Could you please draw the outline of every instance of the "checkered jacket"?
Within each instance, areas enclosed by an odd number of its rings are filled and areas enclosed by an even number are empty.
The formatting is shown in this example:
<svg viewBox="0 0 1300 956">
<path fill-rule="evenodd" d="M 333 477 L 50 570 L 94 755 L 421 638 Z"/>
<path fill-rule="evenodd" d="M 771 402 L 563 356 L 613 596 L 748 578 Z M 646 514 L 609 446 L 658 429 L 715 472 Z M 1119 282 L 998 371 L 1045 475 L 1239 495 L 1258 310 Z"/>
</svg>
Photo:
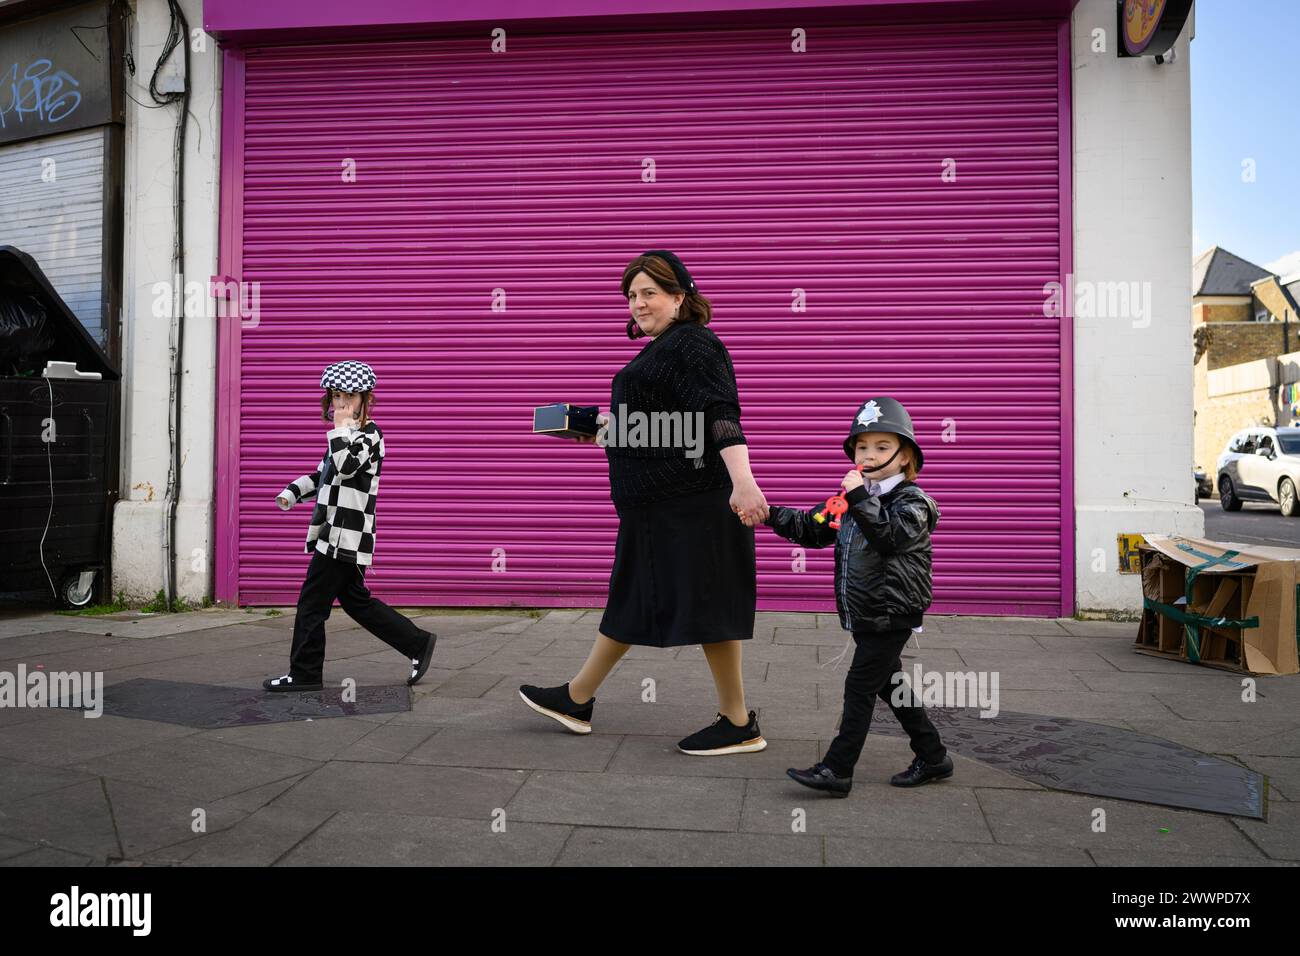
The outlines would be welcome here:
<svg viewBox="0 0 1300 956">
<path fill-rule="evenodd" d="M 328 449 L 316 471 L 292 482 L 280 495 L 288 501 L 285 511 L 314 493 L 316 497 L 305 545 L 305 553 L 317 551 L 331 558 L 360 565 L 372 565 L 375 546 L 375 512 L 380 473 L 385 452 L 382 432 L 372 420 L 361 428 L 336 428 L 327 432 Z"/>
</svg>

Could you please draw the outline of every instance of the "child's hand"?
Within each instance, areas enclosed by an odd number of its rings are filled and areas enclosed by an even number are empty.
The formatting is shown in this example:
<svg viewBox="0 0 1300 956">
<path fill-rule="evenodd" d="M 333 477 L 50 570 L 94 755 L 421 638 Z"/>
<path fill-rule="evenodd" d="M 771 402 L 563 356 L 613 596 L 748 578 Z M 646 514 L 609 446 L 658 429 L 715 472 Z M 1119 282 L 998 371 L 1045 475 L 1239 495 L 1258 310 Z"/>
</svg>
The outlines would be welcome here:
<svg viewBox="0 0 1300 956">
<path fill-rule="evenodd" d="M 858 469 L 854 468 L 849 471 L 842 480 L 842 484 L 846 492 L 854 489 L 858 487 L 862 487 L 865 483 L 861 473 Z"/>
<path fill-rule="evenodd" d="M 765 519 L 768 513 L 768 506 L 765 498 L 756 483 L 751 479 L 734 488 L 729 502 L 732 509 L 746 527 L 753 527 Z"/>
<path fill-rule="evenodd" d="M 335 409 L 333 414 L 334 428 L 353 428 L 358 427 L 358 424 L 350 412 Z"/>
</svg>

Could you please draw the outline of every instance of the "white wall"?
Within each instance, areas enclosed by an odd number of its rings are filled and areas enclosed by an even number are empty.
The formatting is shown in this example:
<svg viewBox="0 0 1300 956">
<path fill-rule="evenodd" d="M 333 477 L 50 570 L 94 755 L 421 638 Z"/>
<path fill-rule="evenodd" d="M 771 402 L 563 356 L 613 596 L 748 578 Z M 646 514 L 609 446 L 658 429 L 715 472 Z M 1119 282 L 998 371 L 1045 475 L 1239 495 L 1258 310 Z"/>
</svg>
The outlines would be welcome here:
<svg viewBox="0 0 1300 956">
<path fill-rule="evenodd" d="M 155 282 L 172 282 L 174 135 L 178 106 L 151 109 L 136 103 L 153 105 L 147 87 L 170 24 L 165 0 L 135 0 L 136 18 L 129 44 L 136 63 L 136 76 L 127 78 L 126 124 L 123 349 L 124 353 L 122 495 L 114 516 L 112 589 L 134 598 L 153 597 L 163 585 L 164 499 L 168 476 L 169 318 L 154 316 Z M 202 314 L 187 316 L 184 340 L 181 433 L 182 468 L 177 517 L 177 595 L 195 603 L 211 592 L 215 346 L 215 321 L 209 317 L 208 279 L 216 272 L 218 208 L 219 105 L 218 96 L 219 58 L 216 42 L 203 36 L 204 51 L 194 49 L 193 31 L 202 26 L 202 0 L 181 0 L 191 31 L 190 74 L 190 116 L 185 147 L 185 282 L 199 281 L 204 291 Z M 177 74 L 182 69 L 179 48 L 168 63 Z"/>
<path fill-rule="evenodd" d="M 1118 58 L 1114 0 L 1081 0 L 1072 23 L 1074 242 L 1075 282 L 1150 282 L 1150 316 L 1074 317 L 1074 468 L 1076 519 L 1076 605 L 1081 611 L 1136 610 L 1142 601 L 1138 575 L 1118 575 L 1116 535 L 1121 532 L 1203 534 L 1203 514 L 1192 501 L 1193 397 L 1191 326 L 1191 179 L 1190 102 L 1191 18 L 1177 42 L 1175 63 L 1157 66 L 1152 58 Z M 1106 52 L 1093 52 L 1093 29 L 1105 29 Z"/>
</svg>

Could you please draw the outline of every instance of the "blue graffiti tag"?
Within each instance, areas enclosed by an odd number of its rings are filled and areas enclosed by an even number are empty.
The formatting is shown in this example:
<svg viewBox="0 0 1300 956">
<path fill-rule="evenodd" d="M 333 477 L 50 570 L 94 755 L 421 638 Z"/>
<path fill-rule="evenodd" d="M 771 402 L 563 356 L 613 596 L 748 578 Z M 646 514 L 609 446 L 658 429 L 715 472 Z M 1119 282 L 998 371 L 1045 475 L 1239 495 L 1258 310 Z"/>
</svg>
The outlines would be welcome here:
<svg viewBox="0 0 1300 956">
<path fill-rule="evenodd" d="M 28 115 L 34 115 L 38 121 L 54 123 L 68 116 L 79 106 L 82 96 L 75 88 L 80 83 L 63 69 L 54 72 L 51 60 L 41 59 L 30 62 L 20 75 L 16 61 L 5 74 L 0 74 L 0 88 L 8 86 L 10 93 L 9 105 L 0 105 L 0 129 L 6 129 L 11 115 L 21 124 Z"/>
</svg>

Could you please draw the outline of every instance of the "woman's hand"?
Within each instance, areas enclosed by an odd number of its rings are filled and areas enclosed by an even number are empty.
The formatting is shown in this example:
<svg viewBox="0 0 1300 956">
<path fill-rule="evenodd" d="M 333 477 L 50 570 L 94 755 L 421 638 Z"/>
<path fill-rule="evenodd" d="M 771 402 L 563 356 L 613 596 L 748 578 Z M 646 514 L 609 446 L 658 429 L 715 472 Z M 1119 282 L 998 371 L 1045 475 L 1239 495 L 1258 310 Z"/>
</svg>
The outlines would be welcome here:
<svg viewBox="0 0 1300 956">
<path fill-rule="evenodd" d="M 734 486 L 729 503 L 732 509 L 739 517 L 746 527 L 752 527 L 767 519 L 769 511 L 767 503 L 756 482 L 751 479 Z"/>
<path fill-rule="evenodd" d="M 597 442 L 598 435 L 593 435 L 589 436 L 578 436 L 576 440 L 581 443 L 589 444 L 593 444 Z M 597 417 L 597 422 L 598 428 L 603 428 L 607 426 L 609 420 L 607 415 L 600 413 Z"/>
</svg>

